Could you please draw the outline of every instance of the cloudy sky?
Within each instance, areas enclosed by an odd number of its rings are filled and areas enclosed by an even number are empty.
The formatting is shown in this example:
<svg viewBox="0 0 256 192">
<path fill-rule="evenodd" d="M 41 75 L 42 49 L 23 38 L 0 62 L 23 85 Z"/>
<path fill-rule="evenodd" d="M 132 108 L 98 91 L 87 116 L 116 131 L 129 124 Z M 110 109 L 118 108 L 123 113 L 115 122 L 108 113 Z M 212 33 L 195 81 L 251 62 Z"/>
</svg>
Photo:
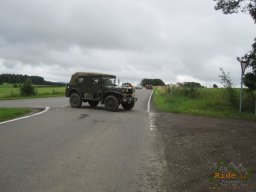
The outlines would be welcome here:
<svg viewBox="0 0 256 192">
<path fill-rule="evenodd" d="M 235 82 L 239 84 L 240 72 L 240 65 L 236 60 L 236 56 L 241 56 L 249 50 L 256 34 L 256 27 L 249 15 L 245 14 L 224 15 L 220 12 L 214 10 L 214 4 L 213 0 L 96 0 L 9 0 L 0 2 L 0 73 L 26 74 L 43 76 L 46 80 L 68 82 L 71 74 L 78 71 L 88 71 L 103 72 L 117 75 L 123 81 L 139 82 L 143 78 L 161 78 L 167 83 L 172 83 L 186 81 L 196 81 L 208 85 L 219 82 L 220 67 L 230 73 Z"/>
</svg>

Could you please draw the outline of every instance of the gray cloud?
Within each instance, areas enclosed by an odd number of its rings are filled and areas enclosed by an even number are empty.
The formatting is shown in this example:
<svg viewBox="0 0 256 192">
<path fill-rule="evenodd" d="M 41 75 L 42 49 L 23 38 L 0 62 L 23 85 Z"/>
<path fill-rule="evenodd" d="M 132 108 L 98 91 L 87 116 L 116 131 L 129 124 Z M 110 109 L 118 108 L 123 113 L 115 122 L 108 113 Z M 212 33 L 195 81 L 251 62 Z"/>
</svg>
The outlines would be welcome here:
<svg viewBox="0 0 256 192">
<path fill-rule="evenodd" d="M 242 55 L 249 50 L 255 34 L 255 26 L 249 15 L 224 15 L 214 10 L 214 2 L 202 0 L 191 1 L 179 0 L 161 0 L 157 1 L 149 0 L 111 0 L 107 1 L 99 0 L 61 0 L 52 1 L 48 0 L 11 0 L 0 2 L 0 67 L 1 73 L 21 73 L 33 75 L 40 75 L 51 81 L 68 81 L 71 74 L 77 71 L 93 71 L 106 72 L 118 75 L 123 80 L 137 82 L 144 78 L 161 78 L 168 83 L 177 81 L 196 80 L 208 84 L 218 81 L 219 68 L 223 67 L 225 71 L 230 72 L 236 82 L 239 82 L 240 67 L 235 58 Z"/>
</svg>

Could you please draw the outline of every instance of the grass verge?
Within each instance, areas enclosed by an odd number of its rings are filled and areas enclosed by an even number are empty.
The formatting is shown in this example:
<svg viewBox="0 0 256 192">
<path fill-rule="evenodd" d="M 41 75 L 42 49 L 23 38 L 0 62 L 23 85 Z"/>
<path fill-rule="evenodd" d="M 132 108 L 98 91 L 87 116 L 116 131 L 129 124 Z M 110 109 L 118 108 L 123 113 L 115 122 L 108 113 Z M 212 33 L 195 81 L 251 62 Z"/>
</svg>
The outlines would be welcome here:
<svg viewBox="0 0 256 192">
<path fill-rule="evenodd" d="M 200 89 L 200 97 L 194 98 L 187 97 L 183 95 L 177 95 L 174 93 L 166 93 L 166 91 L 161 88 L 155 88 L 154 91 L 153 100 L 157 109 L 164 112 L 181 113 L 196 115 L 208 116 L 222 118 L 232 118 L 252 120 L 256 120 L 256 116 L 252 113 L 245 112 L 240 114 L 238 111 L 238 108 L 228 105 L 223 97 L 223 90 L 219 89 L 217 91 L 213 89 Z"/>
<path fill-rule="evenodd" d="M 32 109 L 26 108 L 0 108 L 0 122 L 11 119 L 18 117 L 20 117 L 24 115 L 32 112 Z"/>
</svg>

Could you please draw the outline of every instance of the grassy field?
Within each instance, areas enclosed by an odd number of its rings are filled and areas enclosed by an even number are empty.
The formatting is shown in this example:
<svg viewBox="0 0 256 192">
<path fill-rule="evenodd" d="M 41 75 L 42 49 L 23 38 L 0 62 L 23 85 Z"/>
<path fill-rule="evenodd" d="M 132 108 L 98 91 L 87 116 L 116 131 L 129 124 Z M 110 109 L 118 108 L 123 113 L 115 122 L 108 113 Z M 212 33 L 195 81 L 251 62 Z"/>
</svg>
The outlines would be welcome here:
<svg viewBox="0 0 256 192">
<path fill-rule="evenodd" d="M 65 86 L 44 86 L 34 85 L 35 89 L 36 95 L 32 96 L 29 96 L 29 98 L 34 97 L 40 97 L 59 96 L 63 96 L 65 92 Z M 22 98 L 26 98 L 28 97 L 21 96 L 19 87 L 15 87 L 12 85 L 0 85 L 0 100 L 3 99 L 11 99 Z"/>
<path fill-rule="evenodd" d="M 217 88 L 219 89 L 204 88 L 200 88 L 190 91 L 192 90 L 184 90 L 181 88 L 174 88 L 172 89 L 168 87 L 159 87 L 154 89 L 154 102 L 159 110 L 166 112 L 180 113 L 184 113 L 196 115 L 200 115 L 217 117 L 226 118 L 238 118 L 256 120 L 256 117 L 254 113 L 254 98 L 244 92 L 244 99 L 243 101 L 244 105 L 242 114 L 239 113 L 239 89 L 235 89 L 236 104 L 231 105 L 228 101 L 225 89 Z"/>
<path fill-rule="evenodd" d="M 0 108 L 0 122 L 3 121 L 10 119 L 12 119 L 16 117 L 19 117 L 25 114 L 32 112 L 32 109 L 24 108 Z"/>
</svg>

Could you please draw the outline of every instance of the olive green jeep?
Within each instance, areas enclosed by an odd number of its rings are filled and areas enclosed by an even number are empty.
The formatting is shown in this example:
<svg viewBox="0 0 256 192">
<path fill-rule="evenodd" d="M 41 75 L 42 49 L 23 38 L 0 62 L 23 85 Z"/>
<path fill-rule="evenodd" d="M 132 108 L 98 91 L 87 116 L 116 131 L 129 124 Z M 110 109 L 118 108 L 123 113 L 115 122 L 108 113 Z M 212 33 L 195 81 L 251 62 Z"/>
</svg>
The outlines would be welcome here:
<svg viewBox="0 0 256 192">
<path fill-rule="evenodd" d="M 65 93 L 66 97 L 70 97 L 70 103 L 71 107 L 78 108 L 81 106 L 82 102 L 88 102 L 90 106 L 95 107 L 100 103 L 105 105 L 106 110 L 111 111 L 116 111 L 120 104 L 126 110 L 131 110 L 134 106 L 134 105 L 137 100 L 134 96 L 134 89 L 131 87 L 123 88 L 119 87 L 115 84 L 116 82 L 116 76 L 112 75 L 99 73 L 94 73 L 78 72 L 73 74 L 69 83 L 67 84 Z"/>
</svg>

